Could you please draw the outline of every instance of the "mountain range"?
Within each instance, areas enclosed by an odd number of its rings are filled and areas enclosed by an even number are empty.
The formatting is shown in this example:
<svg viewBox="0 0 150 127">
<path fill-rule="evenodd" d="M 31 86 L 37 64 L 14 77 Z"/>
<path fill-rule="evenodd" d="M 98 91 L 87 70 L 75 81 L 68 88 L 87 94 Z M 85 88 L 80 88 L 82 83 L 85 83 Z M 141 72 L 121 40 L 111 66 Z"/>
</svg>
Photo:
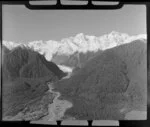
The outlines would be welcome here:
<svg viewBox="0 0 150 127">
<path fill-rule="evenodd" d="M 3 71 L 3 75 L 4 107 L 5 116 L 17 114 L 18 111 L 23 110 L 26 106 L 30 107 L 29 102 L 38 98 L 43 98 L 49 87 L 45 84 L 49 81 L 54 83 L 54 89 L 60 92 L 62 96 L 61 97 L 72 102 L 74 106 L 65 113 L 78 119 L 123 119 L 126 112 L 133 109 L 146 110 L 146 94 L 147 78 L 146 80 L 147 68 L 146 52 L 147 50 L 146 45 L 147 39 L 145 34 L 142 34 L 134 36 L 130 36 L 127 34 L 113 31 L 100 37 L 85 35 L 82 33 L 78 34 L 74 37 L 65 38 L 60 41 L 48 40 L 50 41 L 35 41 L 26 43 L 16 43 L 7 41 L 3 41 L 2 55 Z M 63 78 L 66 76 L 66 72 L 71 73 L 70 78 Z M 121 113 L 121 109 L 125 109 L 125 111 Z M 40 116 L 43 116 L 43 112 Z"/>
<path fill-rule="evenodd" d="M 59 81 L 54 84 L 55 91 L 59 91 L 62 95 L 61 98 L 68 100 L 72 102 L 74 106 L 66 111 L 66 115 L 73 116 L 76 118 L 81 120 L 90 119 L 98 120 L 101 119 L 109 119 L 113 120 L 124 119 L 125 113 L 134 110 L 146 110 L 147 101 L 146 97 L 147 93 L 147 58 L 146 54 L 147 52 L 145 40 L 135 40 L 130 43 L 121 45 L 113 48 L 108 49 L 99 54 L 100 55 L 95 56 L 91 59 L 74 74 L 70 78 Z M 124 108 L 124 112 L 119 112 Z"/>
<path fill-rule="evenodd" d="M 3 78 L 2 82 L 3 88 L 2 86 L 3 94 L 3 115 L 5 116 L 9 115 L 12 116 L 22 109 L 24 109 L 26 104 L 33 100 L 38 98 L 42 98 L 45 94 L 46 91 L 48 91 L 48 87 L 46 83 L 49 81 L 54 82 L 60 79 L 66 75 L 67 74 L 60 70 L 58 66 L 54 63 L 46 60 L 45 57 L 38 53 L 26 47 L 19 47 L 21 46 L 16 47 L 11 50 L 7 49 L 4 45 L 2 48 L 2 80 Z"/>
<path fill-rule="evenodd" d="M 86 55 L 87 53 L 92 54 L 98 51 L 104 50 L 118 46 L 126 43 L 130 43 L 132 41 L 139 39 L 145 39 L 148 37 L 144 34 L 141 34 L 133 36 L 129 36 L 129 35 L 125 33 L 121 33 L 114 31 L 110 32 L 112 33 L 107 34 L 97 37 L 95 36 L 85 35 L 82 33 L 80 33 L 73 37 L 64 38 L 60 41 L 48 40 L 50 41 L 41 41 L 43 40 L 38 41 L 34 41 L 26 43 L 17 43 L 9 41 L 3 41 L 3 45 L 5 45 L 8 49 L 12 49 L 15 47 L 19 46 L 23 46 L 28 47 L 34 50 L 45 56 L 46 60 L 55 62 L 56 64 L 60 64 L 67 65 L 69 61 L 70 64 L 70 58 L 73 59 L 73 57 L 76 58 L 74 61 L 78 61 L 79 58 L 82 53 L 82 56 Z M 67 59 L 68 61 L 67 64 L 65 62 Z"/>
</svg>

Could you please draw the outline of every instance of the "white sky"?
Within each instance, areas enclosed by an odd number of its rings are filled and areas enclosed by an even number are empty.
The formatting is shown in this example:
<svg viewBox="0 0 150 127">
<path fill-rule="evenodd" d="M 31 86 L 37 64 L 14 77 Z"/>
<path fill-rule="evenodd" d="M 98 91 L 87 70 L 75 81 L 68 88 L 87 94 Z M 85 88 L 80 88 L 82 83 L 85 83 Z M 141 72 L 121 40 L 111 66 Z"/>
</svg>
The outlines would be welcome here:
<svg viewBox="0 0 150 127">
<path fill-rule="evenodd" d="M 146 32 L 146 7 L 143 5 L 125 5 L 122 9 L 116 10 L 30 10 L 25 7 L 26 6 L 20 5 L 3 5 L 3 13 L 2 11 L 3 17 L 3 40 L 13 41 L 18 42 L 25 42 L 37 40 L 54 40 L 58 41 L 66 37 L 74 36 L 79 33 L 83 33 L 89 35 L 91 35 L 100 36 L 104 34 L 109 33 L 114 30 L 120 32 L 127 33 L 130 35 L 141 34 L 145 34 Z"/>
</svg>

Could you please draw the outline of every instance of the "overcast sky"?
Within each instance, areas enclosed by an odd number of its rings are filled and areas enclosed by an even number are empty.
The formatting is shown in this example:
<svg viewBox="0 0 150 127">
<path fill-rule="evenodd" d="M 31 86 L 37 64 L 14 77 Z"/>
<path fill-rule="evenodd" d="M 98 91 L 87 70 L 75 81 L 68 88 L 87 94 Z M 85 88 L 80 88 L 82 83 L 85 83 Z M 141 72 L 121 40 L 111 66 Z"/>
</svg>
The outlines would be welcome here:
<svg viewBox="0 0 150 127">
<path fill-rule="evenodd" d="M 20 5 L 3 5 L 3 40 L 13 41 L 18 42 L 25 42 L 37 40 L 56 40 L 58 41 L 62 39 L 67 37 L 74 36 L 79 33 L 85 33 L 83 34 L 91 35 L 100 36 L 106 33 L 109 33 L 114 30 L 120 32 L 127 33 L 130 35 L 141 34 L 145 34 L 146 32 L 146 7 L 143 5 L 125 5 L 122 9 L 118 10 L 30 10 L 25 7 L 26 6 Z"/>
</svg>

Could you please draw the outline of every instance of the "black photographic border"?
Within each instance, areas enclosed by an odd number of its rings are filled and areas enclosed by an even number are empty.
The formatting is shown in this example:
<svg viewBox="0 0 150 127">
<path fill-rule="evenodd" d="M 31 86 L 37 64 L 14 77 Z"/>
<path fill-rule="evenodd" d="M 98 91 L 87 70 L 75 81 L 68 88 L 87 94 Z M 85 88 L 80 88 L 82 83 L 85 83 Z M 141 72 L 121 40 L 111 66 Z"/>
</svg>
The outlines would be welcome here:
<svg viewBox="0 0 150 127">
<path fill-rule="evenodd" d="M 30 5 L 29 1 L 28 0 L 24 1 L 20 0 L 21 1 L 0 1 L 0 38 L 1 46 L 0 48 L 2 48 L 2 9 L 2 5 L 7 5 L 5 4 L 14 5 L 24 5 L 28 8 L 34 10 L 40 9 L 51 10 L 87 10 L 85 9 L 92 10 L 99 10 L 104 9 L 102 10 L 111 9 L 119 9 L 125 5 L 129 4 L 138 5 L 145 5 L 146 7 L 146 16 L 147 34 L 147 120 L 119 120 L 119 126 L 136 127 L 150 127 L 150 104 L 148 103 L 150 92 L 150 69 L 150 57 L 149 59 L 150 51 L 149 53 L 150 41 L 150 4 L 149 0 L 134 1 L 134 0 L 127 1 L 123 0 L 105 0 L 108 1 L 114 1 L 119 2 L 118 5 L 112 5 L 114 6 L 108 5 L 104 5 L 106 6 L 100 5 L 93 5 L 91 0 L 84 0 L 89 2 L 88 3 L 87 5 L 61 5 L 60 0 L 56 0 L 58 4 L 54 5 Z M 61 125 L 61 121 L 57 121 L 57 125 L 40 125 L 30 124 L 30 122 L 28 121 L 2 121 L 2 63 L 0 68 L 1 74 L 1 87 L 0 85 L 1 94 L 0 98 L 1 100 L 0 111 L 1 109 L 0 116 L 1 120 L 0 125 L 3 125 L 8 126 L 6 125 L 15 126 L 17 125 L 22 126 L 44 126 L 63 126 L 65 125 Z M 92 126 L 92 120 L 90 121 L 88 121 L 88 125 L 86 126 Z M 104 0 L 92 0 L 94 1 L 106 1 Z M 2 57 L 2 52 L 1 53 L 1 59 Z M 80 0 L 76 0 L 78 1 Z M 1 51 L 3 50 L 0 50 Z"/>
</svg>

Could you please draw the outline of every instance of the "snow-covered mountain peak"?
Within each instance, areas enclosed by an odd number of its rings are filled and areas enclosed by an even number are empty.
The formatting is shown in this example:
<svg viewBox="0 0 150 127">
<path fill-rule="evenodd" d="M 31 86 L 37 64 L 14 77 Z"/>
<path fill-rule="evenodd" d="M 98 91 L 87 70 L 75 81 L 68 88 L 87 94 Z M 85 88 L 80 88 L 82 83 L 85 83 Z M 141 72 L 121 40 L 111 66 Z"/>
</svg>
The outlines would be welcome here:
<svg viewBox="0 0 150 127">
<path fill-rule="evenodd" d="M 103 50 L 117 46 L 122 44 L 129 43 L 135 40 L 140 39 L 147 39 L 146 35 L 144 34 L 137 35 L 133 36 L 129 36 L 129 35 L 125 33 L 121 33 L 116 31 L 112 31 L 111 33 L 102 35 L 102 36 L 97 37 L 92 35 L 85 35 L 82 33 L 80 33 L 74 36 L 62 39 L 63 40 L 57 41 L 52 40 L 46 41 L 41 41 L 43 40 L 29 42 L 25 44 L 24 45 L 24 46 L 28 47 L 44 55 L 49 62 L 52 58 L 54 54 L 63 55 L 61 54 L 68 55 L 68 56 L 76 52 L 80 52 L 85 53 L 89 51 L 92 52 L 96 52 L 99 50 Z M 5 41 L 3 41 L 3 43 L 7 48 L 12 49 L 15 47 L 23 45 L 21 43 L 17 43 Z"/>
<path fill-rule="evenodd" d="M 75 38 L 84 38 L 84 33 L 78 33 L 80 34 L 76 34 Z"/>
<path fill-rule="evenodd" d="M 74 38 L 73 36 L 73 41 L 76 43 L 83 43 L 85 40 L 85 35 L 82 33 L 77 34 Z"/>
<path fill-rule="evenodd" d="M 13 48 L 23 45 L 20 43 L 16 43 L 12 41 L 9 41 L 3 40 L 2 44 L 10 50 L 12 50 Z"/>
<path fill-rule="evenodd" d="M 104 36 L 100 36 L 100 37 L 110 39 L 122 39 L 122 40 L 126 39 L 130 37 L 129 35 L 125 33 L 121 33 L 116 31 L 112 31 L 111 33 L 103 35 Z"/>
<path fill-rule="evenodd" d="M 113 36 L 118 35 L 122 35 L 126 34 L 127 35 L 126 33 L 121 33 L 117 31 L 114 31 L 113 29 L 113 31 L 108 34 L 111 35 L 115 35 Z"/>
</svg>

